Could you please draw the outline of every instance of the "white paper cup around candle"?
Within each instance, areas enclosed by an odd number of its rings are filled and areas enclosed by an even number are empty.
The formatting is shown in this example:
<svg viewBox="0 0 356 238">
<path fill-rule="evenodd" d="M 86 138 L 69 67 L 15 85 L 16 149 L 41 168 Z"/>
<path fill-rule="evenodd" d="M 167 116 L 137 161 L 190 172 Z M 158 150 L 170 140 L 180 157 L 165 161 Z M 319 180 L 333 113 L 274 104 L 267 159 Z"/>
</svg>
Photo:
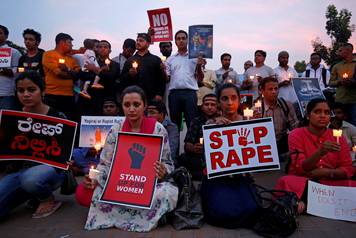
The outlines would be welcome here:
<svg viewBox="0 0 356 238">
<path fill-rule="evenodd" d="M 21 73 L 25 71 L 26 70 L 22 67 L 18 67 L 18 72 Z"/>
<path fill-rule="evenodd" d="M 253 110 L 252 110 L 248 108 L 247 108 L 243 110 L 243 113 L 244 115 L 247 119 L 248 121 L 253 115 Z"/>
<path fill-rule="evenodd" d="M 204 140 L 203 138 L 200 138 L 199 142 L 200 140 L 200 144 L 203 144 Z"/>
<path fill-rule="evenodd" d="M 65 59 L 61 58 L 60 58 L 58 62 L 61 64 L 64 64 L 65 63 Z"/>
<path fill-rule="evenodd" d="M 341 129 L 337 130 L 338 129 L 333 129 L 333 136 L 336 137 L 337 141 L 337 143 L 339 143 L 339 139 L 342 135 L 342 130 Z"/>
<path fill-rule="evenodd" d="M 98 175 L 99 175 L 100 171 L 96 169 L 92 166 L 89 171 L 89 178 L 93 180 L 96 180 Z"/>
<path fill-rule="evenodd" d="M 132 64 L 132 66 L 135 70 L 136 68 L 137 70 L 138 64 L 135 60 Z"/>
</svg>

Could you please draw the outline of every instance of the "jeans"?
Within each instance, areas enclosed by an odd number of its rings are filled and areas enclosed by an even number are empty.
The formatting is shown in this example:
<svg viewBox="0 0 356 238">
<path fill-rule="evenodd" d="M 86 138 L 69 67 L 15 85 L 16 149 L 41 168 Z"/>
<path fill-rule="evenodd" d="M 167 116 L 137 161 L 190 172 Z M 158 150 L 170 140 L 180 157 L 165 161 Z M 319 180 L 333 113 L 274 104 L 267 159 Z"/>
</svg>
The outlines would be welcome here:
<svg viewBox="0 0 356 238">
<path fill-rule="evenodd" d="M 186 122 L 187 127 L 188 129 L 193 118 L 197 116 L 198 109 L 197 108 L 197 94 L 195 90 L 194 90 L 176 89 L 178 90 L 172 89 L 174 90 L 170 90 L 169 97 L 169 108 L 171 121 L 177 125 L 179 129 L 181 125 L 182 113 L 183 111 Z"/>
<path fill-rule="evenodd" d="M 18 172 L 7 175 L 0 180 L 0 219 L 3 218 L 13 209 L 30 199 L 35 198 L 41 201 L 48 199 L 52 194 L 53 191 L 60 187 L 63 181 L 65 176 L 63 172 L 57 172 L 55 168 L 45 165 L 38 165 L 27 169 L 22 170 Z"/>
</svg>

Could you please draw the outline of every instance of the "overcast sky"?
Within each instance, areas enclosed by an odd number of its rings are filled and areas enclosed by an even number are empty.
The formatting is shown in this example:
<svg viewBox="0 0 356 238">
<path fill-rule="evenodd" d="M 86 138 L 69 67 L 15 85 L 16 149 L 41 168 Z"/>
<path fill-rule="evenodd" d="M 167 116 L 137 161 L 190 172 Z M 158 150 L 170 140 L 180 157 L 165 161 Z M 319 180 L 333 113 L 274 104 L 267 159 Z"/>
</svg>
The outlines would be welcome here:
<svg viewBox="0 0 356 238">
<path fill-rule="evenodd" d="M 312 49 L 310 41 L 319 36 L 328 46 L 330 42 L 325 30 L 325 14 L 327 5 L 334 4 L 338 10 L 345 8 L 353 12 L 352 23 L 356 24 L 356 1 L 352 0 L 254 0 L 250 1 L 236 0 L 180 0 L 143 0 L 139 1 L 131 0 L 70 0 L 2 0 L 0 23 L 8 27 L 10 31 L 9 40 L 23 46 L 22 31 L 27 28 L 33 28 L 42 34 L 41 48 L 47 50 L 55 47 L 54 39 L 56 34 L 60 32 L 69 33 L 74 39 L 73 43 L 75 48 L 79 48 L 85 38 L 107 39 L 112 45 L 112 57 L 116 56 L 121 50 L 123 40 L 127 38 L 136 38 L 136 32 L 145 32 L 149 25 L 147 14 L 147 10 L 170 7 L 174 33 L 179 29 L 188 30 L 188 25 L 209 24 L 214 24 L 214 58 L 208 61 L 207 68 L 216 69 L 220 66 L 220 55 L 225 52 L 232 53 L 232 67 L 241 74 L 244 60 L 253 59 L 253 54 L 256 49 L 262 49 L 267 51 L 266 64 L 273 68 L 277 66 L 277 55 L 280 50 L 287 50 L 290 54 L 290 65 L 294 65 L 297 60 L 308 60 Z M 153 54 L 160 55 L 157 42 L 149 48 Z M 356 32 L 349 41 L 356 46 Z"/>
</svg>

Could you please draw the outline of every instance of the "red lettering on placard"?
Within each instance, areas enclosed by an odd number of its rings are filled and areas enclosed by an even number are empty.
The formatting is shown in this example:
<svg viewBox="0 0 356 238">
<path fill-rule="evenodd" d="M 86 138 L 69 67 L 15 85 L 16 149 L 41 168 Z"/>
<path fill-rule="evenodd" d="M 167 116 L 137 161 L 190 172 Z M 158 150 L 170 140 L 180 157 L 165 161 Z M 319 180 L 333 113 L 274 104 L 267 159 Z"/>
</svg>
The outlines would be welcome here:
<svg viewBox="0 0 356 238">
<path fill-rule="evenodd" d="M 233 139 L 233 135 L 236 134 L 236 130 L 234 129 L 229 129 L 231 130 L 226 130 L 221 133 L 224 135 L 226 135 L 228 142 L 228 146 L 231 147 L 232 147 L 234 143 Z"/>
<path fill-rule="evenodd" d="M 260 144 L 261 142 L 261 138 L 266 136 L 268 132 L 266 127 L 262 126 L 258 127 L 253 128 L 254 136 L 255 140 L 255 144 Z"/>
<path fill-rule="evenodd" d="M 223 160 L 224 156 L 222 152 L 218 151 L 219 152 L 214 152 L 210 154 L 211 162 L 211 166 L 213 170 L 217 169 L 217 163 L 220 168 L 224 168 L 225 166 L 222 160 Z"/>
<path fill-rule="evenodd" d="M 221 136 L 220 132 L 216 131 L 212 131 L 214 132 L 211 132 L 209 138 L 213 143 L 210 143 L 210 147 L 213 149 L 219 149 L 222 145 L 223 142 L 221 138 L 219 137 Z"/>
<path fill-rule="evenodd" d="M 257 151 L 260 164 L 261 163 L 266 163 L 273 162 L 273 158 L 272 157 L 268 157 L 266 156 L 270 156 L 272 155 L 271 150 L 271 146 L 269 145 L 263 145 L 265 146 L 261 146 L 257 147 Z"/>
<path fill-rule="evenodd" d="M 237 150 L 230 150 L 228 154 L 227 163 L 226 162 L 226 167 L 230 167 L 233 165 L 231 164 L 236 164 L 237 166 L 241 166 L 242 164 L 239 157 L 238 156 L 237 152 L 235 151 Z"/>
<path fill-rule="evenodd" d="M 245 147 L 247 148 L 242 148 L 241 150 L 243 159 L 243 163 L 244 165 L 248 165 L 249 163 L 249 159 L 253 158 L 256 154 L 255 150 L 254 149 L 250 147 Z"/>
</svg>

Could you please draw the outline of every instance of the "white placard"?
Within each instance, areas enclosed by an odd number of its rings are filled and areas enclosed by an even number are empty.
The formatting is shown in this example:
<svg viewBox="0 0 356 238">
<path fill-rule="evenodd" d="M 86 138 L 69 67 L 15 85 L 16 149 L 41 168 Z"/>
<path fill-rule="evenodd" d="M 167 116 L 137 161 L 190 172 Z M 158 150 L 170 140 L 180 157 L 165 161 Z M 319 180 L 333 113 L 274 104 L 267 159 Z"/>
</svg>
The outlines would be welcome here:
<svg viewBox="0 0 356 238">
<path fill-rule="evenodd" d="M 82 116 L 81 118 L 80 133 L 79 146 L 82 147 L 92 147 L 96 145 L 96 144 L 100 144 L 102 148 L 105 142 L 106 138 L 106 137 L 109 131 L 113 125 L 119 122 L 120 117 L 110 116 Z"/>
<path fill-rule="evenodd" d="M 356 222 L 356 188 L 354 187 L 328 186 L 310 181 L 308 183 L 308 200 L 307 213 L 318 216 L 328 218 L 340 220 L 351 221 Z"/>
<path fill-rule="evenodd" d="M 0 68 L 6 68 L 11 67 L 11 59 L 12 53 L 11 48 L 0 48 Z"/>
<path fill-rule="evenodd" d="M 279 169 L 280 167 L 272 117 L 252 120 L 235 122 L 228 125 L 203 125 L 204 147 L 208 178 L 223 176 L 234 174 L 257 171 L 272 170 Z"/>
</svg>

